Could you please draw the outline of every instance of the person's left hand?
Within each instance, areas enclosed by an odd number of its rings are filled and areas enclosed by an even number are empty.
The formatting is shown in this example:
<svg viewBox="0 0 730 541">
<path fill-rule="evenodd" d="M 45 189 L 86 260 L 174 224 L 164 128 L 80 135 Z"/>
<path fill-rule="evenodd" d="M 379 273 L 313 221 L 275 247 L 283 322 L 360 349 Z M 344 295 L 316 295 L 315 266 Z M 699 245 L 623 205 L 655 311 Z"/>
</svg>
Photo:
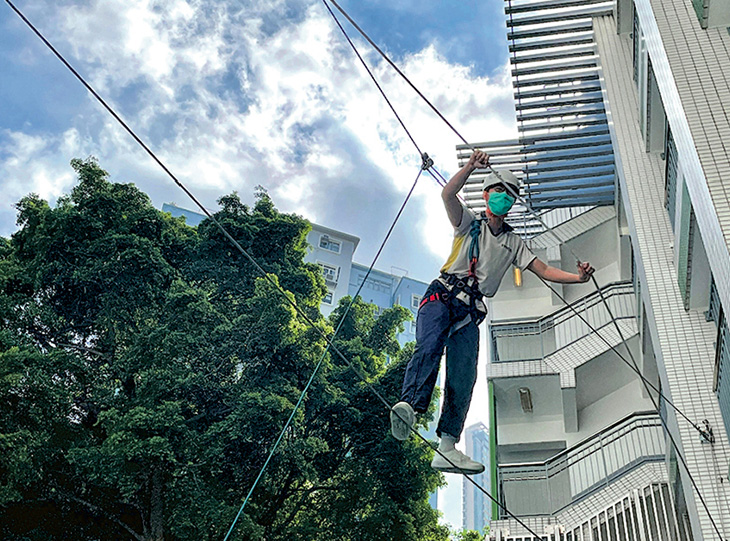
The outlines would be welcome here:
<svg viewBox="0 0 730 541">
<path fill-rule="evenodd" d="M 579 279 L 581 283 L 585 283 L 585 282 L 589 281 L 595 270 L 590 264 L 589 262 L 579 262 L 577 266 L 578 268 Z"/>
</svg>

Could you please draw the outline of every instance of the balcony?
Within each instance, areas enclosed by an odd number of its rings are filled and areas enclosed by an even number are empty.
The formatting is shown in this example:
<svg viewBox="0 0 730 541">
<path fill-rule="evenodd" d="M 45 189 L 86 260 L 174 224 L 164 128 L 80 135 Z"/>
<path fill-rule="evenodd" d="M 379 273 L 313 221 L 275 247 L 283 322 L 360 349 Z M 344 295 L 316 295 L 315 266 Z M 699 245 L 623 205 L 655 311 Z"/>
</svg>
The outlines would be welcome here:
<svg viewBox="0 0 730 541">
<path fill-rule="evenodd" d="M 615 480 L 647 462 L 662 462 L 665 457 L 665 438 L 659 415 L 653 412 L 643 412 L 630 415 L 581 442 L 543 462 L 515 464 L 500 464 L 497 469 L 501 503 L 517 517 L 554 515 L 585 498 Z"/>
<path fill-rule="evenodd" d="M 494 322 L 490 325 L 491 351 L 491 363 L 501 363 L 523 361 L 545 361 L 560 373 L 561 363 L 553 362 L 563 357 L 575 356 L 572 351 L 580 340 L 589 339 L 596 342 L 595 346 L 588 347 L 586 343 L 581 344 L 582 353 L 576 357 L 585 360 L 585 351 L 594 351 L 598 354 L 609 348 L 589 327 L 576 313 L 580 314 L 585 320 L 613 345 L 618 345 L 622 339 L 617 335 L 609 313 L 598 291 L 594 291 L 573 304 L 574 311 L 567 306 L 539 319 L 513 319 Z M 600 290 L 625 337 L 633 336 L 636 332 L 637 310 L 633 286 L 630 281 L 609 283 Z"/>
</svg>

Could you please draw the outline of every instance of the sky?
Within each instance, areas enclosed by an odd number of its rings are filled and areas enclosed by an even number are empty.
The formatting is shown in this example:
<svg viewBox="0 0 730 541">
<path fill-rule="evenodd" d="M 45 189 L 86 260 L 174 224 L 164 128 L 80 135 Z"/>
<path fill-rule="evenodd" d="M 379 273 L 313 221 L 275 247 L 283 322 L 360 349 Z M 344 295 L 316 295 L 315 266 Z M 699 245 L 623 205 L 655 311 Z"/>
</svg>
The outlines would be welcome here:
<svg viewBox="0 0 730 541">
<path fill-rule="evenodd" d="M 279 209 L 361 238 L 354 260 L 369 265 L 420 169 L 419 155 L 336 26 L 321 0 L 12 0 L 208 209 L 216 209 L 218 197 L 236 191 L 244 202 L 252 204 L 255 185 L 264 185 Z M 149 195 L 158 209 L 167 201 L 194 210 L 193 204 L 15 15 L 4 2 L 0 6 L 0 198 L 0 236 L 9 237 L 16 229 L 14 203 L 29 193 L 37 193 L 52 204 L 75 185 L 70 159 L 95 156 L 116 182 L 132 182 Z M 516 136 L 502 0 L 339 0 L 342 6 L 470 143 Z M 393 267 L 407 269 L 409 276 L 425 281 L 433 279 L 449 252 L 452 234 L 435 180 L 424 173 L 376 267 L 388 271 Z M 446 179 L 458 170 L 455 148 L 461 141 L 340 16 L 344 25 L 420 148 L 434 158 L 435 166 Z M 448 521 L 460 526 L 460 479 L 449 475 L 450 485 L 443 498 L 455 505 L 444 510 Z M 486 408 L 473 406 L 468 422 L 487 421 Z"/>
</svg>

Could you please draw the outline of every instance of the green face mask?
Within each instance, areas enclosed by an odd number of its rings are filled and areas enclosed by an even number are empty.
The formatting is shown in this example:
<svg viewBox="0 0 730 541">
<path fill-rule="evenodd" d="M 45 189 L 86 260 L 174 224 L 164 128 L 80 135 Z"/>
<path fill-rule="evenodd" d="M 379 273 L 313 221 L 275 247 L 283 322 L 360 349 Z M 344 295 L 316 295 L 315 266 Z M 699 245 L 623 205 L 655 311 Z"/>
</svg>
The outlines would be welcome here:
<svg viewBox="0 0 730 541">
<path fill-rule="evenodd" d="M 492 192 L 489 196 L 488 203 L 488 207 L 493 214 L 497 216 L 503 216 L 507 214 L 514 204 L 516 199 L 512 196 L 505 192 Z"/>
</svg>

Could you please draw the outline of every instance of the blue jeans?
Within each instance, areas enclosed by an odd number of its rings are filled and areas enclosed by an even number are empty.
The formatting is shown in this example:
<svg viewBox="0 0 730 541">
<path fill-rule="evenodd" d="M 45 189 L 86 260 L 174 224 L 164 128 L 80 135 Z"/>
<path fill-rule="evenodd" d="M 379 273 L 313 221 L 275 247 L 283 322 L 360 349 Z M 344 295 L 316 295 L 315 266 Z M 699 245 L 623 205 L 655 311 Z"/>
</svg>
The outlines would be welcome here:
<svg viewBox="0 0 730 541">
<path fill-rule="evenodd" d="M 416 340 L 416 349 L 407 366 L 400 400 L 410 404 L 416 412 L 424 413 L 428 408 L 438 375 L 441 357 L 446 347 L 446 380 L 444 386 L 444 400 L 437 430 L 438 437 L 445 433 L 458 439 L 463 429 L 476 379 L 479 335 L 478 326 L 472 321 L 455 331 L 453 327 L 468 315 L 468 308 L 454 299 L 450 299 L 445 302 L 440 300 L 428 301 L 420 307 L 417 317 Z M 435 293 L 443 294 L 446 290 L 438 281 L 434 281 L 427 290 L 424 299 Z"/>
</svg>

